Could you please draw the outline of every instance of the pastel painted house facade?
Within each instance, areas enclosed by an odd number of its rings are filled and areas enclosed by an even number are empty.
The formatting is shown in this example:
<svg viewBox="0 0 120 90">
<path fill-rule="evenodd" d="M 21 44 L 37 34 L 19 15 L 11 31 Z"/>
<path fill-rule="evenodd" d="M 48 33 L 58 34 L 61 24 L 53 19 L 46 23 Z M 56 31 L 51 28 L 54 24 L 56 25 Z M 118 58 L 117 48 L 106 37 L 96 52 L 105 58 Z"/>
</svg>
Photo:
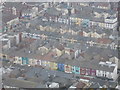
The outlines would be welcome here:
<svg viewBox="0 0 120 90">
<path fill-rule="evenodd" d="M 50 69 L 53 70 L 57 70 L 58 68 L 58 64 L 54 62 L 50 62 Z"/>
<path fill-rule="evenodd" d="M 34 59 L 30 58 L 29 61 L 29 65 L 34 66 L 35 64 L 35 63 Z"/>
<path fill-rule="evenodd" d="M 3 60 L 7 60 L 8 59 L 8 55 L 4 54 L 1 54 L 1 56 Z"/>
<path fill-rule="evenodd" d="M 14 61 L 13 63 L 22 64 L 22 58 L 17 56 L 15 56 Z"/>
<path fill-rule="evenodd" d="M 48 53 L 50 49 L 46 48 L 48 47 L 43 46 L 38 48 L 39 51 L 37 52 L 39 52 L 43 55 L 47 54 Z"/>
<path fill-rule="evenodd" d="M 83 19 L 82 23 L 81 23 L 84 28 L 85 26 L 85 28 L 90 26 L 89 20 L 87 19 Z"/>
<path fill-rule="evenodd" d="M 95 65 L 91 66 L 91 67 L 84 67 L 80 65 L 78 66 L 70 64 L 72 65 L 70 65 L 66 63 L 66 64 L 54 62 L 45 60 L 34 59 L 26 58 L 28 57 L 23 57 L 15 56 L 14 59 L 14 61 L 12 62 L 24 65 L 29 65 L 33 66 L 37 65 L 45 67 L 47 69 L 56 70 L 68 73 L 73 73 L 77 75 L 92 76 L 104 77 L 115 80 L 117 77 L 117 71 L 118 65 L 115 65 L 118 63 L 114 63 L 118 61 L 112 62 L 108 61 L 104 62 L 100 62 L 96 64 L 96 65 L 96 69 L 95 67 L 92 66 L 95 66 Z M 112 61 L 115 61 L 113 60 L 112 59 L 111 57 L 111 60 Z"/>
<path fill-rule="evenodd" d="M 64 64 L 58 63 L 58 69 L 59 71 L 63 71 L 64 73 Z"/>
<path fill-rule="evenodd" d="M 55 52 L 58 57 L 62 55 L 64 53 L 62 51 L 56 48 L 55 48 L 51 51 Z"/>
<path fill-rule="evenodd" d="M 79 76 L 80 72 L 80 67 L 74 66 L 72 68 L 72 73 L 78 74 Z"/>
<path fill-rule="evenodd" d="M 72 73 L 72 66 L 70 65 L 64 65 L 64 71 L 67 73 Z"/>
<path fill-rule="evenodd" d="M 26 57 L 22 57 L 22 64 L 29 64 L 29 59 Z"/>
<path fill-rule="evenodd" d="M 38 66 L 41 66 L 41 60 L 38 59 L 36 62 Z"/>
<path fill-rule="evenodd" d="M 86 75 L 86 68 L 82 68 L 81 66 L 80 71 L 80 75 Z"/>
<path fill-rule="evenodd" d="M 106 67 L 108 69 L 103 70 L 99 69 L 100 70 L 96 70 L 96 76 L 105 77 L 106 77 L 110 79 L 116 80 L 117 78 L 117 70 L 118 66 L 116 64 L 109 61 L 105 61 L 107 62 L 101 62 L 98 64 L 102 67 Z"/>
<path fill-rule="evenodd" d="M 91 69 L 90 68 L 86 68 L 86 75 L 90 76 L 91 74 Z"/>
</svg>

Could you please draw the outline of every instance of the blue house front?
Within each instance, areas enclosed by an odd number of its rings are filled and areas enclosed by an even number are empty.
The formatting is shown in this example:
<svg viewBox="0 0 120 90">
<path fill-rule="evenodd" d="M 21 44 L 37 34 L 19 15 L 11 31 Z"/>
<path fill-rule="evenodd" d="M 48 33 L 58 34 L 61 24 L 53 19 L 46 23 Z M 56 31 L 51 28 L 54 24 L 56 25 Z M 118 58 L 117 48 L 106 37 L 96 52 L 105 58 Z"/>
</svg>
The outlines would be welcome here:
<svg viewBox="0 0 120 90">
<path fill-rule="evenodd" d="M 64 64 L 58 64 L 58 69 L 59 71 L 63 71 L 64 73 Z"/>
</svg>

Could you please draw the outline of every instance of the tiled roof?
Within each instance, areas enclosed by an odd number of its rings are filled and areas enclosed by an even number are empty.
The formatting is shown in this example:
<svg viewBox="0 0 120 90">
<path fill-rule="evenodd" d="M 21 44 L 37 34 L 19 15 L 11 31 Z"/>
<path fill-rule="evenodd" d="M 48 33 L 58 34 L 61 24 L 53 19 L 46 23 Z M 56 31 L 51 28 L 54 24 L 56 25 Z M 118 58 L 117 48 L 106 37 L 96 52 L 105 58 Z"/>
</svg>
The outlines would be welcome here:
<svg viewBox="0 0 120 90">
<path fill-rule="evenodd" d="M 3 79 L 3 83 L 8 86 L 10 86 L 22 88 L 34 88 L 39 84 L 37 83 L 23 80 L 19 80 L 12 78 L 8 78 L 4 80 Z"/>
<path fill-rule="evenodd" d="M 78 82 L 76 86 L 78 88 L 84 88 L 84 87 L 86 84 L 82 82 Z"/>
<path fill-rule="evenodd" d="M 105 38 L 98 38 L 98 41 L 96 42 L 103 44 L 109 44 L 113 41 L 112 40 Z"/>
</svg>

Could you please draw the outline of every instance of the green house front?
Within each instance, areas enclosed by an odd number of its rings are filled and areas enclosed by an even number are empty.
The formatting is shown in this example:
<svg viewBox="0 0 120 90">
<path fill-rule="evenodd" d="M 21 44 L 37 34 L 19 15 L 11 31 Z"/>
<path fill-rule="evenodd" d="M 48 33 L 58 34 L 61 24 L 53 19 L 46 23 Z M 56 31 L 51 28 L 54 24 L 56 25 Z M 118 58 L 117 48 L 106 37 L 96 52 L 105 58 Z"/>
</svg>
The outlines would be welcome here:
<svg viewBox="0 0 120 90">
<path fill-rule="evenodd" d="M 22 57 L 22 64 L 28 64 L 29 62 L 28 58 L 26 57 Z"/>
</svg>

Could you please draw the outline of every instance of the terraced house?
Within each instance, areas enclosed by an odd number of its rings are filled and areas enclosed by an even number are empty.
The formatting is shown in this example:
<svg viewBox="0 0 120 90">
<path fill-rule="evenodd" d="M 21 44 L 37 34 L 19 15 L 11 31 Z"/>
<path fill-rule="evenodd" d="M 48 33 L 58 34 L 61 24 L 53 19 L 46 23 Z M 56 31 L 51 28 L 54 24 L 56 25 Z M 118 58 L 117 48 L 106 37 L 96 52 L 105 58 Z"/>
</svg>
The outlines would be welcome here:
<svg viewBox="0 0 120 90">
<path fill-rule="evenodd" d="M 98 3 L 88 2 L 84 3 L 70 2 L 69 3 L 65 2 L 55 3 L 57 2 L 51 3 L 36 3 L 29 2 L 31 3 L 18 3 L 18 5 L 24 7 L 19 10 L 14 4 L 9 6 L 11 7 L 8 13 L 11 12 L 13 17 L 6 21 L 6 17 L 3 15 L 3 22 L 6 27 L 3 34 L 0 36 L 2 43 L 1 48 L 2 46 L 2 51 L 0 54 L 2 60 L 8 64 L 19 65 L 17 66 L 32 68 L 32 73 L 27 73 L 20 75 L 27 80 L 33 80 L 32 74 L 37 80 L 43 74 L 37 73 L 42 71 L 45 76 L 45 81 L 51 81 L 53 77 L 55 81 L 57 78 L 61 78 L 63 72 L 67 78 L 75 79 L 77 76 L 81 78 L 77 80 L 83 79 L 80 77 L 88 77 L 94 79 L 101 78 L 105 78 L 106 80 L 110 80 L 114 82 L 118 77 L 118 71 L 120 62 L 117 48 L 119 47 L 118 42 L 119 38 L 118 33 L 118 11 L 116 10 L 117 4 L 113 3 Z M 3 8 L 3 14 L 5 13 L 7 8 Z M 84 83 L 85 83 L 89 86 L 87 79 Z M 16 76 L 13 72 L 10 77 L 14 76 Z M 99 82 L 94 85 L 98 85 L 100 87 Z M 10 7 L 5 3 L 6 7 Z M 51 82 L 46 83 L 51 85 Z M 60 73 L 55 74 L 55 72 L 59 72 Z M 56 77 L 57 74 L 60 77 Z M 67 77 L 68 74 L 71 77 Z M 91 85 L 94 84 L 92 81 Z M 52 73 L 52 76 L 49 75 Z M 75 86 L 77 85 L 72 85 Z"/>
</svg>

